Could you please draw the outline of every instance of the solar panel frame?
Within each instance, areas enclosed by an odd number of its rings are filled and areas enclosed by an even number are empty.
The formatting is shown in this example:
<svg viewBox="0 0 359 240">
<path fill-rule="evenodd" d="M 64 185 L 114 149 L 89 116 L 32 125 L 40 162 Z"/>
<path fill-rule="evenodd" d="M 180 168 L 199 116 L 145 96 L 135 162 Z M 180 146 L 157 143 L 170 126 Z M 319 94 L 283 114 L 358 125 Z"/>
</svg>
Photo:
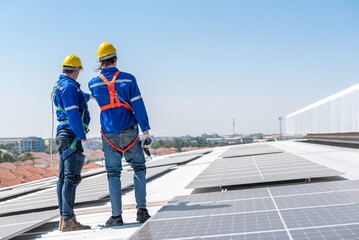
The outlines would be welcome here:
<svg viewBox="0 0 359 240">
<path fill-rule="evenodd" d="M 213 151 L 210 149 L 205 149 L 201 150 L 197 150 L 186 152 L 178 153 L 171 155 L 167 156 L 170 158 L 174 158 L 186 156 L 195 155 L 202 155 L 202 156 L 206 154 L 210 153 Z"/>
<path fill-rule="evenodd" d="M 38 212 L 25 214 L 21 215 L 2 217 L 0 217 L 0 239 L 9 239 L 19 235 L 32 229 L 59 216 L 58 210 L 52 210 L 50 211 Z"/>
<path fill-rule="evenodd" d="M 181 218 L 174 220 L 166 220 L 168 224 L 164 224 L 164 221 L 159 221 L 153 220 L 146 222 L 138 233 L 129 239 L 135 240 L 150 239 L 173 239 L 188 238 L 198 236 L 197 231 L 202 232 L 204 236 L 223 235 L 231 235 L 240 233 L 244 231 L 255 232 L 279 230 L 283 228 L 280 218 L 277 212 L 274 209 L 273 211 L 245 213 L 222 215 L 216 215 L 209 217 L 199 217 Z M 245 219 L 249 223 L 245 225 L 243 223 Z M 140 233 L 145 232 L 144 235 Z"/>
<path fill-rule="evenodd" d="M 234 147 L 230 148 L 219 157 L 225 158 L 240 157 L 256 155 L 271 154 L 279 153 L 284 152 L 284 151 L 278 148 L 271 146 L 267 144 L 259 145 L 248 144 L 240 147 Z"/>
<path fill-rule="evenodd" d="M 40 212 L 20 214 L 19 215 L 20 212 L 37 210 L 52 207 L 57 207 L 57 200 L 56 189 L 53 188 L 41 191 L 37 194 L 36 193 L 25 196 L 15 200 L 4 202 L 2 205 L 0 202 L 0 239 L 9 239 L 35 228 L 52 219 L 59 216 L 58 209 Z M 76 199 L 76 203 L 98 200 L 109 195 L 108 191 L 106 174 L 100 174 L 100 175 L 89 177 L 83 180 L 83 184 L 78 187 Z M 133 171 L 123 171 L 121 179 L 121 187 L 123 190 L 129 187 L 133 186 Z M 173 165 L 169 166 L 165 166 L 152 168 L 147 171 L 146 179 L 152 178 L 171 169 Z M 94 191 L 94 184 L 97 183 L 96 189 L 100 183 L 106 189 L 107 193 L 103 193 L 102 191 Z M 11 220 L 15 221 L 14 228 L 9 227 L 9 223 L 11 226 Z M 15 213 L 19 214 L 14 216 L 3 216 L 11 213 Z M 93 192 L 97 193 L 95 199 L 94 197 Z M 30 217 L 31 221 L 27 221 L 28 217 Z M 33 205 L 35 201 L 38 205 Z M 28 204 L 31 200 L 32 204 Z"/>
<path fill-rule="evenodd" d="M 330 227 L 317 228 L 301 229 L 289 231 L 294 240 L 295 239 L 304 239 L 302 240 L 311 239 L 319 240 L 338 239 L 339 236 L 341 240 L 352 240 L 359 239 L 359 224 L 355 224 L 351 225 L 338 226 Z"/>
<path fill-rule="evenodd" d="M 193 154 L 189 155 L 173 157 L 170 157 L 162 159 L 146 162 L 146 166 L 148 169 L 150 168 L 163 166 L 170 165 L 177 165 L 184 164 L 199 158 L 203 156 L 203 154 Z"/>
<path fill-rule="evenodd" d="M 342 172 L 320 165 L 311 161 L 290 153 L 284 152 L 286 153 L 281 153 L 262 155 L 256 155 L 244 157 L 217 159 L 211 164 L 191 182 L 185 188 L 195 188 L 218 187 L 268 182 L 285 181 L 289 180 L 306 179 L 310 180 L 313 178 L 338 176 L 343 174 Z"/>
<path fill-rule="evenodd" d="M 21 195 L 36 191 L 56 185 L 55 181 L 55 177 L 52 181 L 52 179 L 47 179 L 46 182 L 42 181 L 35 183 L 29 184 L 31 183 L 21 184 L 17 185 L 3 189 L 0 190 L 0 202 L 6 199 L 12 198 Z"/>
<path fill-rule="evenodd" d="M 284 186 L 222 192 L 197 194 L 175 197 L 136 232 L 130 239 L 140 239 L 149 234 L 155 234 L 155 239 L 200 238 L 201 239 L 290 239 L 294 240 L 317 239 L 358 239 L 359 233 L 359 180 L 349 181 L 344 181 L 300 184 L 289 186 Z M 280 222 L 274 217 L 276 223 L 271 222 L 270 229 L 262 228 L 251 228 L 252 225 L 270 224 L 268 222 L 255 222 L 252 214 L 266 218 L 270 212 L 270 219 L 275 216 L 279 217 Z M 207 231 L 213 221 L 223 225 L 223 229 L 216 229 L 216 234 Z M 198 227 L 193 220 L 204 223 Z M 230 230 L 236 224 L 238 231 Z M 225 219 L 227 227 L 219 220 Z M 262 204 L 271 200 L 273 204 Z M 233 217 L 232 221 L 228 220 L 229 216 Z M 260 206 L 269 207 L 266 209 L 260 208 Z M 218 209 L 210 207 L 218 205 Z M 242 212 L 237 206 L 241 205 Z M 226 209 L 221 211 L 220 207 Z M 207 207 L 207 212 L 203 211 Z M 237 225 L 239 221 L 241 226 Z"/>
<path fill-rule="evenodd" d="M 11 214 L 24 211 L 36 210 L 48 208 L 56 208 L 58 204 L 56 188 L 52 188 L 37 192 L 4 202 L 0 202 L 0 216 Z M 94 176 L 83 179 L 83 180 L 77 189 L 75 203 L 76 204 L 88 202 L 95 201 L 102 199 L 109 196 L 107 174 L 105 173 Z M 122 190 L 126 189 L 134 185 L 133 180 L 133 171 L 123 171 L 121 175 L 121 186 Z M 147 170 L 146 179 L 148 179 L 170 170 L 174 166 L 172 165 L 168 166 L 165 166 L 153 168 Z M 28 204 L 30 200 L 33 204 Z M 96 188 L 96 191 L 93 189 Z"/>
</svg>

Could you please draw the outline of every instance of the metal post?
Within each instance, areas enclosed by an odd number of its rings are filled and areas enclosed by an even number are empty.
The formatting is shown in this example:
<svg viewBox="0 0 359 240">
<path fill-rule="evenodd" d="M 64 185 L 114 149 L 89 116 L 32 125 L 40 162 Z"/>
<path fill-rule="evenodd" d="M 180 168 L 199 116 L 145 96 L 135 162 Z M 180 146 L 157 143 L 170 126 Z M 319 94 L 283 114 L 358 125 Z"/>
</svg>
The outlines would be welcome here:
<svg viewBox="0 0 359 240">
<path fill-rule="evenodd" d="M 235 119 L 233 119 L 233 139 L 235 136 Z"/>
<path fill-rule="evenodd" d="M 283 118 L 281 117 L 277 118 L 279 119 L 279 140 L 283 139 L 282 138 L 282 126 L 281 122 Z"/>
</svg>

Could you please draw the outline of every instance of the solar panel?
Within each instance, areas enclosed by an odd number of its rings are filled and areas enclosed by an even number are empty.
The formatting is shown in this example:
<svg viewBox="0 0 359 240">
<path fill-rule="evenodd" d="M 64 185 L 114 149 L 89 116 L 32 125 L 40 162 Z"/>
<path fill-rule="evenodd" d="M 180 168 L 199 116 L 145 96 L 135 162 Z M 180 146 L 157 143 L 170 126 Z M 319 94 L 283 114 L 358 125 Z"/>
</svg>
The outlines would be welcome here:
<svg viewBox="0 0 359 240">
<path fill-rule="evenodd" d="M 19 235 L 27 231 L 43 224 L 44 223 L 49 221 L 59 216 L 58 210 L 53 210 L 51 211 L 46 211 L 42 212 L 30 213 L 22 215 L 3 217 L 0 218 L 0 239 L 9 239 Z"/>
<path fill-rule="evenodd" d="M 184 164 L 188 162 L 192 161 L 204 155 L 202 154 L 190 154 L 192 155 L 187 155 L 174 157 L 170 157 L 162 159 L 150 161 L 146 163 L 146 167 L 149 168 L 161 166 L 171 165 L 178 164 Z"/>
<path fill-rule="evenodd" d="M 36 181 L 17 185 L 5 188 L 0 189 L 0 201 L 6 199 L 12 198 L 17 196 L 22 195 L 41 190 L 42 189 L 56 186 L 57 178 L 55 177 L 51 177 L 53 178 L 49 178 Z M 100 168 L 98 169 L 94 169 L 87 171 L 81 173 L 82 178 L 84 178 L 102 173 L 106 172 L 106 168 Z"/>
<path fill-rule="evenodd" d="M 307 239 L 324 240 L 333 239 L 354 240 L 359 239 L 359 225 L 357 224 L 351 225 L 347 224 L 349 225 L 339 226 L 328 227 L 309 229 L 302 229 L 290 231 L 291 236 L 292 235 L 293 239 Z"/>
<path fill-rule="evenodd" d="M 53 183 L 49 180 L 46 182 L 42 182 L 37 184 L 31 185 L 22 185 L 22 184 L 15 186 L 11 188 L 8 188 L 5 190 L 0 191 L 0 201 L 4 200 L 5 199 L 13 198 L 13 197 L 25 194 L 32 192 L 37 191 L 50 186 L 51 185 L 55 186 L 55 179 Z"/>
<path fill-rule="evenodd" d="M 197 150 L 186 152 L 178 153 L 171 155 L 167 156 L 170 158 L 174 158 L 186 156 L 195 155 L 204 155 L 212 152 L 212 150 L 208 149 L 205 149 L 201 150 Z"/>
<path fill-rule="evenodd" d="M 48 208 L 56 208 L 58 205 L 57 199 L 56 188 L 51 188 L 34 193 L 14 199 L 0 203 L 0 216 L 2 215 L 24 211 L 28 211 L 32 210 Z M 76 203 L 82 203 L 86 202 L 99 200 L 108 196 L 109 196 L 108 187 L 107 174 L 101 174 L 95 176 L 89 177 L 84 179 L 78 187 L 76 195 Z M 124 171 L 121 175 L 121 188 L 125 189 L 133 186 L 133 171 Z M 167 171 L 174 166 L 166 166 L 148 169 L 146 175 L 146 179 L 148 179 Z"/>
<path fill-rule="evenodd" d="M 270 231 L 268 232 L 253 233 L 245 234 L 234 234 L 230 235 L 230 234 L 222 236 L 204 237 L 200 239 L 217 240 L 290 240 L 290 239 L 285 231 Z"/>
<path fill-rule="evenodd" d="M 311 239 L 358 239 L 359 233 L 359 180 L 350 181 L 315 183 L 267 188 L 263 188 L 191 195 L 176 197 L 160 210 L 139 229 L 131 238 L 132 240 L 143 239 L 165 239 L 169 240 L 182 238 L 195 239 L 284 239 L 300 240 Z"/>
<path fill-rule="evenodd" d="M 229 148 L 226 152 L 221 155 L 221 157 L 226 158 L 236 157 L 243 156 L 248 156 L 266 154 L 279 153 L 284 151 L 280 149 L 266 144 L 246 144 L 246 145 L 235 147 Z"/>
<path fill-rule="evenodd" d="M 330 177 L 344 174 L 343 173 L 318 164 L 290 153 L 285 152 L 267 155 L 257 155 L 231 158 L 217 159 L 198 176 L 185 188 L 195 188 L 216 187 L 258 183 L 302 179 L 308 179 L 320 177 Z"/>
</svg>

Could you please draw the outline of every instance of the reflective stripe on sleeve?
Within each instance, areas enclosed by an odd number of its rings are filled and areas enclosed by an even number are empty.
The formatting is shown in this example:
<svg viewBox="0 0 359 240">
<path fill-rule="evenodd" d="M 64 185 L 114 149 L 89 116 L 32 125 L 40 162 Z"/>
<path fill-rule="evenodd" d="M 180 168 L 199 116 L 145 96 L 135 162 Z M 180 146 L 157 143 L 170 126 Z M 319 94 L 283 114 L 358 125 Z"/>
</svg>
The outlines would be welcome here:
<svg viewBox="0 0 359 240">
<path fill-rule="evenodd" d="M 105 84 L 102 80 L 102 82 L 95 83 L 89 86 L 90 89 L 96 87 L 104 85 L 106 85 L 106 82 Z M 120 80 L 116 80 L 116 83 L 122 83 L 127 82 L 131 83 L 133 81 L 131 80 L 126 79 L 122 79 Z"/>
<path fill-rule="evenodd" d="M 79 106 L 75 105 L 71 105 L 73 106 L 70 106 L 66 108 L 65 107 L 65 111 L 68 111 L 74 109 L 79 109 Z"/>
<path fill-rule="evenodd" d="M 142 96 L 140 95 L 138 96 L 137 96 L 131 99 L 130 101 L 133 102 L 142 98 Z"/>
</svg>

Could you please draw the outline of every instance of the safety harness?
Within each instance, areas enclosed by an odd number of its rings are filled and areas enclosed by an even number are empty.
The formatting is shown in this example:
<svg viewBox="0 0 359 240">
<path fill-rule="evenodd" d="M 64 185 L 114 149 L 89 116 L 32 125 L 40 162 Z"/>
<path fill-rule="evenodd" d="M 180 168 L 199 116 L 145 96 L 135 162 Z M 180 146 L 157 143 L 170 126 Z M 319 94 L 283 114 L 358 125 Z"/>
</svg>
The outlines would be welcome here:
<svg viewBox="0 0 359 240">
<path fill-rule="evenodd" d="M 60 157 L 64 160 L 76 151 L 76 146 L 78 142 L 78 137 L 77 139 L 76 135 L 73 141 L 69 147 L 64 151 L 62 153 Z M 85 106 L 83 111 L 81 115 L 81 119 L 85 132 L 87 133 L 89 132 L 89 128 L 88 125 L 84 123 L 84 121 L 85 109 L 87 108 L 87 104 L 85 100 Z M 56 106 L 56 110 L 59 111 L 63 112 L 66 116 L 66 112 L 62 107 L 54 105 Z M 58 89 L 58 83 L 56 83 L 53 89 L 53 94 L 55 97 L 56 93 L 56 89 Z M 62 121 L 60 122 L 62 123 L 69 123 L 69 120 L 67 119 Z M 54 97 L 53 98 L 54 100 Z"/>
<path fill-rule="evenodd" d="M 110 109 L 116 108 L 123 107 L 127 109 L 133 113 L 133 109 L 129 103 L 125 102 L 117 92 L 116 87 L 116 82 L 117 78 L 120 73 L 120 71 L 116 71 L 116 72 L 113 77 L 111 82 L 109 82 L 107 78 L 102 74 L 98 75 L 107 86 L 108 86 L 108 90 L 110 99 L 110 103 L 99 108 L 103 111 Z M 102 136 L 111 147 L 118 151 L 123 153 L 125 152 L 135 145 L 139 137 L 139 135 L 137 135 L 133 142 L 132 142 L 127 146 L 124 148 L 119 147 L 109 140 L 101 130 L 101 134 Z"/>
</svg>

